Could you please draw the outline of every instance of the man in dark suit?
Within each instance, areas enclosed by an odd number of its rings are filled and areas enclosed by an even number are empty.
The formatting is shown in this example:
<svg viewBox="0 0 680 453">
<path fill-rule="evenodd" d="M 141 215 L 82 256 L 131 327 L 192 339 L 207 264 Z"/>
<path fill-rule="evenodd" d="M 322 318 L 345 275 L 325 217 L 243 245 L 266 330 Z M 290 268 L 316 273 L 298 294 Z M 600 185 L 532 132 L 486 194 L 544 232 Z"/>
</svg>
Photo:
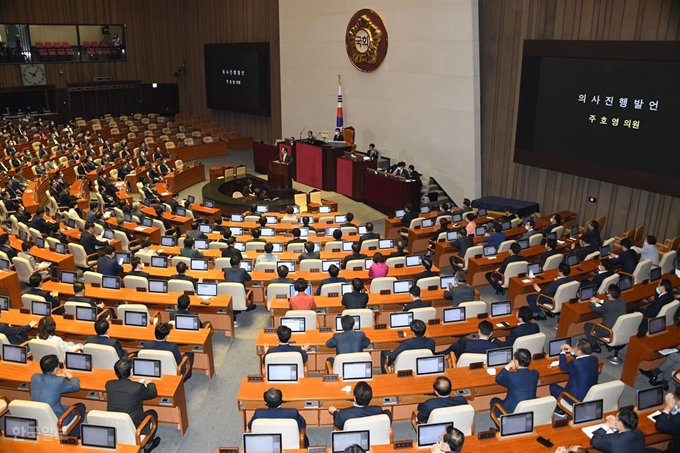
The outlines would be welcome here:
<svg viewBox="0 0 680 453">
<path fill-rule="evenodd" d="M 105 276 L 116 276 L 123 272 L 123 267 L 117 262 L 115 257 L 116 253 L 115 248 L 111 245 L 106 245 L 104 249 L 104 254 L 98 259 L 97 264 L 97 272 Z"/>
<path fill-rule="evenodd" d="M 541 234 L 539 231 L 535 230 L 535 222 L 534 220 L 530 220 L 525 223 L 525 232 L 526 233 L 522 234 L 521 239 L 528 239 L 537 234 Z"/>
<path fill-rule="evenodd" d="M 126 274 L 129 276 L 135 276 L 144 278 L 149 281 L 150 274 L 143 271 L 144 267 L 144 264 L 139 257 L 136 256 L 131 259 L 131 267 L 132 271 Z"/>
<path fill-rule="evenodd" d="M 569 378 L 567 384 L 563 387 L 557 384 L 550 384 L 550 392 L 552 396 L 558 400 L 562 392 L 566 392 L 572 395 L 580 401 L 583 401 L 590 388 L 598 382 L 598 358 L 592 355 L 591 343 L 586 339 L 580 339 L 573 348 L 567 344 L 561 345 L 561 352 L 559 358 L 559 369 L 569 374 Z M 554 410 L 559 415 L 564 415 L 564 412 L 559 407 Z M 566 354 L 574 355 L 572 360 L 567 360 Z M 564 397 L 572 404 L 575 404 L 568 397 Z"/>
<path fill-rule="evenodd" d="M 39 322 L 32 320 L 26 325 L 21 326 L 17 326 L 11 325 L 0 321 L 0 333 L 5 335 L 10 343 L 14 345 L 19 345 L 24 342 L 29 340 L 25 334 L 37 326 Z"/>
<path fill-rule="evenodd" d="M 53 311 L 52 313 L 60 315 L 64 314 L 64 308 L 62 307 L 56 310 L 54 309 L 60 305 L 60 302 L 57 295 L 59 295 L 58 291 L 53 291 L 49 293 L 46 291 L 41 289 L 42 281 L 42 276 L 38 273 L 33 273 L 29 278 L 29 284 L 30 288 L 27 294 L 43 297 L 46 301 L 50 303 Z"/>
<path fill-rule="evenodd" d="M 424 267 L 424 271 L 419 273 L 414 276 L 414 285 L 416 285 L 420 279 L 424 278 L 433 277 L 438 277 L 439 273 L 431 270 L 433 263 L 430 258 L 422 258 L 422 266 Z"/>
<path fill-rule="evenodd" d="M 366 153 L 370 160 L 375 161 L 377 161 L 379 157 L 379 153 L 375 148 L 375 144 L 371 143 L 370 145 L 369 143 L 369 148 Z"/>
<path fill-rule="evenodd" d="M 596 220 L 591 220 L 586 226 L 586 231 L 584 234 L 588 236 L 590 241 L 589 243 L 593 246 L 595 250 L 599 250 L 602 246 L 602 241 L 599 229 L 599 222 Z"/>
<path fill-rule="evenodd" d="M 52 223 L 48 222 L 43 218 L 44 212 L 44 208 L 38 208 L 38 209 L 32 219 L 30 225 L 31 228 L 34 228 L 43 234 L 48 235 L 50 234 L 52 227 Z"/>
<path fill-rule="evenodd" d="M 536 398 L 536 396 L 539 374 L 538 370 L 529 370 L 528 368 L 531 362 L 531 352 L 523 348 L 515 350 L 513 360 L 506 365 L 496 377 L 496 383 L 507 388 L 507 394 L 504 400 L 496 397 L 492 398 L 490 402 L 492 412 L 496 404 L 500 404 L 507 413 L 513 413 L 516 407 L 520 402 Z M 500 416 L 501 412 L 497 408 L 495 412 L 497 416 Z"/>
<path fill-rule="evenodd" d="M 540 259 L 542 266 L 544 266 L 548 258 L 555 255 L 560 255 L 560 253 L 557 249 L 557 240 L 553 238 L 546 240 L 546 251 L 540 255 Z"/>
<path fill-rule="evenodd" d="M 359 278 L 354 278 L 351 282 L 352 287 L 352 291 L 343 295 L 341 304 L 347 309 L 361 309 L 366 308 L 369 299 L 369 295 L 367 293 L 363 292 L 364 286 L 363 280 Z"/>
<path fill-rule="evenodd" d="M 264 393 L 264 401 L 267 408 L 265 409 L 256 409 L 252 417 L 248 423 L 248 429 L 251 430 L 253 421 L 260 419 L 291 419 L 297 421 L 298 429 L 301 431 L 306 428 L 306 422 L 303 416 L 294 408 L 282 408 L 281 406 L 283 399 L 281 390 L 275 388 L 271 388 Z M 304 446 L 305 448 L 309 446 L 309 440 L 305 434 L 304 439 Z"/>
<path fill-rule="evenodd" d="M 131 359 L 127 358 L 122 358 L 114 365 L 114 369 L 117 379 L 108 381 L 105 386 L 107 397 L 107 411 L 116 412 L 123 412 L 129 414 L 135 426 L 139 427 L 146 417 L 151 416 L 157 423 L 158 415 L 154 410 L 143 411 L 143 401 L 157 398 L 157 390 L 154 382 L 146 382 L 142 383 L 130 380 L 132 365 Z M 161 437 L 156 436 L 150 439 L 144 449 L 144 453 L 149 453 L 159 445 L 161 441 Z M 141 433 L 149 435 L 149 430 L 147 426 Z"/>
<path fill-rule="evenodd" d="M 245 286 L 245 282 L 250 281 L 251 277 L 248 272 L 240 267 L 240 259 L 233 255 L 230 259 L 231 268 L 225 268 L 224 271 L 225 282 L 233 282 L 240 283 Z"/>
<path fill-rule="evenodd" d="M 113 347 L 120 358 L 126 357 L 127 353 L 122 347 L 119 340 L 114 338 L 109 338 L 109 322 L 105 319 L 101 318 L 94 322 L 95 335 L 91 335 L 86 338 L 86 344 L 95 344 L 109 346 Z"/>
<path fill-rule="evenodd" d="M 208 239 L 208 238 L 205 233 L 199 230 L 199 223 L 197 222 L 193 222 L 191 226 L 191 229 L 186 231 L 185 235 L 189 238 L 198 239 Z"/>
<path fill-rule="evenodd" d="M 387 374 L 387 367 L 391 366 L 395 361 L 399 354 L 405 351 L 419 349 L 429 349 L 434 355 L 435 343 L 434 339 L 425 337 L 426 329 L 426 324 L 421 320 L 415 319 L 410 324 L 410 328 L 414 336 L 410 338 L 403 340 L 397 348 L 393 351 L 385 350 L 381 351 L 380 357 L 381 369 L 383 374 Z"/>
<path fill-rule="evenodd" d="M 178 262 L 176 268 L 177 274 L 172 275 L 169 280 L 175 279 L 188 281 L 192 283 L 195 290 L 197 287 L 197 280 L 192 277 L 185 274 L 187 269 L 187 265 L 183 262 Z"/>
<path fill-rule="evenodd" d="M 333 141 L 343 141 L 345 140 L 343 134 L 339 128 L 337 128 L 336 127 L 334 136 Z"/>
<path fill-rule="evenodd" d="M 167 341 L 171 328 L 170 324 L 166 323 L 159 323 L 155 328 L 155 342 L 144 342 L 144 349 L 161 350 L 171 352 L 173 355 L 178 366 L 184 357 L 187 357 L 189 361 L 188 370 L 186 368 L 186 364 L 181 371 L 182 373 L 187 372 L 185 381 L 189 379 L 192 375 L 192 371 L 194 358 L 194 354 L 190 352 L 181 353 L 177 344 Z"/>
<path fill-rule="evenodd" d="M 638 416 L 634 411 L 628 408 L 621 408 L 616 416 L 612 415 L 607 416 L 606 423 L 607 430 L 601 427 L 594 432 L 591 441 L 592 447 L 605 453 L 636 453 L 645 451 L 645 434 L 637 428 L 638 424 Z M 606 432 L 611 429 L 614 432 Z"/>
<path fill-rule="evenodd" d="M 451 381 L 446 376 L 438 376 L 433 383 L 433 387 L 436 397 L 428 400 L 417 405 L 417 419 L 418 423 L 427 423 L 431 412 L 435 409 L 449 407 L 453 407 L 467 404 L 467 400 L 461 396 L 451 397 Z"/>
<path fill-rule="evenodd" d="M 464 271 L 457 271 L 455 274 L 455 285 L 448 284 L 443 296 L 447 300 L 452 300 L 453 304 L 453 307 L 457 307 L 463 302 L 474 301 L 476 298 L 474 286 L 467 285 L 466 280 L 466 275 Z"/>
<path fill-rule="evenodd" d="M 329 277 L 322 280 L 317 287 L 315 294 L 317 295 L 321 295 L 321 290 L 323 286 L 327 284 L 340 283 L 345 283 L 348 281 L 343 277 L 339 277 L 340 268 L 333 263 L 328 269 Z"/>
<path fill-rule="evenodd" d="M 357 331 L 353 330 L 355 322 L 353 317 L 349 315 L 344 315 L 341 319 L 342 332 L 336 332 L 326 343 L 327 348 L 336 348 L 336 354 L 353 353 L 360 352 L 370 344 L 370 339 L 366 337 L 365 333 L 359 330 Z M 327 360 L 332 364 L 334 360 L 332 357 Z"/>
<path fill-rule="evenodd" d="M 599 288 L 604 280 L 614 274 L 611 269 L 612 269 L 612 265 L 611 260 L 605 259 L 601 259 L 598 265 L 597 273 L 592 280 L 585 279 L 580 282 L 580 287 L 589 286 L 594 286 L 597 288 Z"/>
<path fill-rule="evenodd" d="M 511 329 L 504 342 L 498 341 L 499 346 L 512 346 L 519 337 L 539 333 L 540 330 L 538 325 L 532 322 L 532 313 L 530 307 L 524 306 L 519 308 L 516 314 L 516 317 L 518 321 L 518 326 L 512 329 Z"/>
<path fill-rule="evenodd" d="M 242 252 L 234 247 L 235 242 L 236 244 L 236 238 L 232 236 L 227 239 L 227 247 L 222 249 L 221 253 L 222 257 L 237 257 L 240 261 L 243 259 Z"/>
<path fill-rule="evenodd" d="M 390 253 L 390 254 L 387 258 L 406 256 L 408 255 L 408 253 L 405 249 L 406 245 L 403 241 L 400 240 L 395 242 L 395 247 L 397 250 Z"/>
<path fill-rule="evenodd" d="M 491 336 L 493 332 L 493 324 L 487 320 L 483 320 L 478 325 L 478 339 L 472 339 L 468 340 L 466 337 L 462 337 L 455 343 L 445 350 L 436 353 L 442 355 L 447 355 L 452 351 L 458 359 L 464 353 L 486 353 L 487 350 L 491 349 L 498 348 L 499 344 L 497 340 L 491 340 Z"/>
<path fill-rule="evenodd" d="M 164 176 L 172 172 L 172 168 L 168 165 L 166 158 L 163 158 L 159 166 L 159 169 L 162 175 Z"/>
<path fill-rule="evenodd" d="M 298 352 L 302 357 L 303 363 L 306 363 L 308 359 L 307 351 L 310 346 L 309 342 L 303 345 L 304 346 L 290 345 L 289 343 L 292 333 L 291 329 L 284 325 L 280 325 L 277 329 L 277 336 L 279 340 L 279 345 L 274 347 L 269 347 L 269 345 L 265 343 L 264 349 L 265 353 L 263 359 L 263 364 L 267 355 L 267 354 L 281 352 Z"/>
<path fill-rule="evenodd" d="M 366 224 L 365 222 L 366 233 L 360 236 L 358 243 L 359 243 L 359 250 L 361 249 L 361 245 L 362 245 L 364 241 L 374 239 L 380 239 L 380 234 L 373 231 L 374 230 L 374 226 L 372 222 L 367 222 Z"/>
<path fill-rule="evenodd" d="M 656 289 L 656 293 L 654 301 L 645 307 L 636 310 L 642 312 L 644 317 L 639 327 L 638 331 L 640 335 L 647 333 L 649 320 L 658 316 L 661 309 L 666 305 L 674 301 L 674 296 L 672 292 L 673 284 L 667 279 L 663 279 L 659 283 Z"/>
<path fill-rule="evenodd" d="M 346 270 L 347 263 L 353 260 L 363 260 L 368 257 L 366 254 L 360 253 L 360 242 L 353 242 L 351 248 L 352 246 L 352 253 L 346 256 L 345 257 L 342 264 L 342 268 Z"/>
<path fill-rule="evenodd" d="M 404 305 L 403 310 L 408 311 L 412 309 L 429 307 L 433 306 L 431 301 L 422 301 L 420 298 L 421 292 L 421 288 L 414 284 L 409 290 L 409 295 L 411 302 Z"/>
<path fill-rule="evenodd" d="M 97 304 L 90 298 L 85 296 L 85 283 L 77 281 L 73 285 L 74 295 L 68 299 L 68 302 L 77 302 L 86 303 L 92 307 L 97 309 L 97 313 L 99 313 L 104 309 L 105 305 L 103 302 Z"/>
<path fill-rule="evenodd" d="M 294 279 L 288 278 L 289 271 L 288 267 L 283 265 L 279 265 L 276 270 L 277 272 L 278 278 L 270 280 L 269 284 L 276 283 L 285 284 L 289 284 L 293 285 L 296 281 Z"/>
<path fill-rule="evenodd" d="M 639 256 L 632 247 L 633 246 L 633 242 L 631 238 L 625 238 L 621 240 L 620 246 L 622 251 L 620 255 L 610 254 L 612 258 L 612 265 L 614 266 L 621 265 L 621 271 L 628 274 L 633 274 L 639 261 Z"/>
<path fill-rule="evenodd" d="M 170 320 L 174 322 L 176 314 L 198 316 L 198 314 L 194 312 L 189 311 L 190 303 L 190 298 L 187 294 L 183 294 L 178 297 L 177 301 L 176 310 L 171 312 L 170 313 Z M 207 323 L 201 323 L 200 318 L 198 319 L 200 326 L 205 327 Z"/>
<path fill-rule="evenodd" d="M 584 261 L 587 256 L 593 252 L 597 251 L 590 243 L 590 237 L 583 235 L 579 237 L 579 248 L 577 252 L 577 255 L 579 259 L 579 262 Z M 572 250 L 576 249 L 575 248 L 575 244 L 572 244 Z"/>
<path fill-rule="evenodd" d="M 401 220 L 401 223 L 404 227 L 409 228 L 412 220 L 417 218 L 419 217 L 419 213 L 413 209 L 413 205 L 410 203 L 406 203 L 405 208 L 405 213 Z"/>
<path fill-rule="evenodd" d="M 676 453 L 680 451 L 680 414 L 678 411 L 678 406 L 680 406 L 680 386 L 677 386 L 674 393 L 668 393 L 665 398 L 665 403 L 663 411 L 656 418 L 655 427 L 657 431 L 666 434 L 671 434 L 673 438 L 665 451 L 667 453 Z M 655 452 L 659 452 L 659 450 L 655 450 Z"/>
<path fill-rule="evenodd" d="M 602 314 L 602 324 L 608 328 L 612 328 L 619 317 L 626 314 L 626 302 L 619 297 L 621 293 L 619 287 L 614 284 L 610 284 L 607 290 L 607 300 L 604 302 L 596 297 L 591 298 L 590 309 L 593 313 Z M 584 324 L 584 332 L 586 337 L 591 344 L 591 348 L 592 352 L 602 352 L 597 340 L 598 337 L 607 337 L 611 334 L 606 330 L 600 327 L 596 327 L 594 323 L 588 322 Z M 595 327 L 595 334 L 592 333 L 593 327 Z"/>
<path fill-rule="evenodd" d="M 570 267 L 565 263 L 560 263 L 558 270 L 557 279 L 544 289 L 541 289 L 537 283 L 534 284 L 534 289 L 539 292 L 527 295 L 527 304 L 531 307 L 533 314 L 533 318 L 536 319 L 545 320 L 546 316 L 538 306 L 537 302 L 539 295 L 543 295 L 551 297 L 554 297 L 559 287 L 564 284 L 574 281 L 573 277 L 569 277 Z M 544 299 L 544 302 L 548 302 L 548 299 Z"/>
<path fill-rule="evenodd" d="M 333 417 L 334 425 L 337 429 L 342 430 L 346 421 L 352 419 L 376 415 L 385 414 L 391 419 L 391 411 L 385 410 L 378 406 L 369 406 L 373 396 L 372 389 L 368 383 L 361 381 L 354 386 L 354 405 L 350 407 L 342 409 L 338 409 L 334 406 L 330 406 L 328 411 Z"/>
<path fill-rule="evenodd" d="M 501 266 L 495 271 L 486 273 L 485 276 L 486 279 L 496 291 L 496 294 L 505 294 L 505 289 L 501 286 L 504 278 L 504 274 L 508 265 L 515 262 L 526 261 L 526 258 L 520 256 L 521 248 L 517 242 L 515 242 L 510 245 L 510 255 L 503 259 Z"/>
<path fill-rule="evenodd" d="M 94 222 L 86 222 L 84 226 L 84 230 L 80 238 L 80 243 L 83 247 L 86 253 L 89 255 L 96 253 L 97 249 L 109 245 L 108 241 L 100 241 L 94 234 Z"/>
<path fill-rule="evenodd" d="M 17 255 L 17 252 L 9 245 L 10 241 L 9 234 L 3 233 L 0 237 L 0 251 L 4 252 L 11 262 Z"/>
<path fill-rule="evenodd" d="M 340 224 L 340 227 L 354 227 L 358 226 L 353 223 L 354 217 L 353 213 L 349 212 L 345 215 L 346 220 L 345 222 Z"/>
</svg>

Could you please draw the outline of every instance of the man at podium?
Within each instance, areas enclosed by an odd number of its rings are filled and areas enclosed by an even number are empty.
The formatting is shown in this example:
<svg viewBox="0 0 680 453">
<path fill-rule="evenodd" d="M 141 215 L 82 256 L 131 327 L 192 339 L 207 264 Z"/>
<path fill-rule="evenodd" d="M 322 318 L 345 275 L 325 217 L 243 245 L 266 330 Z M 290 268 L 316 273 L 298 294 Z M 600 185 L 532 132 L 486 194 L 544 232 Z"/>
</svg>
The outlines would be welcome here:
<svg viewBox="0 0 680 453">
<path fill-rule="evenodd" d="M 294 161 L 293 157 L 288 153 L 286 148 L 282 146 L 281 152 L 278 159 L 273 161 L 274 165 L 281 165 L 285 164 L 286 168 L 285 172 L 281 172 L 280 169 L 277 169 L 270 164 L 270 176 L 273 171 L 278 175 L 285 176 L 286 180 L 286 186 L 289 190 L 292 189 L 292 185 L 293 173 L 295 167 L 292 165 Z M 270 181 L 270 185 L 274 181 Z"/>
</svg>

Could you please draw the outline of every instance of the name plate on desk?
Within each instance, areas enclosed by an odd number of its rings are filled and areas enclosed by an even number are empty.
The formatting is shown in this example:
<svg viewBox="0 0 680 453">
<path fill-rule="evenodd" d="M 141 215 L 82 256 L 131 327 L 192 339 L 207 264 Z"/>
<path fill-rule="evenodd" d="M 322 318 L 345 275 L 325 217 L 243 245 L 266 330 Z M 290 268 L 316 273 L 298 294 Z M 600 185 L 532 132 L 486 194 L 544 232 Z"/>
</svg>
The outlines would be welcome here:
<svg viewBox="0 0 680 453">
<path fill-rule="evenodd" d="M 368 247 L 368 250 L 370 251 L 377 250 L 377 246 L 372 246 Z"/>
<path fill-rule="evenodd" d="M 339 379 L 339 375 L 337 374 L 326 374 L 322 376 L 323 382 L 337 382 Z"/>
<path fill-rule="evenodd" d="M 434 325 L 441 324 L 441 319 L 431 319 L 427 321 L 429 325 Z"/>
<path fill-rule="evenodd" d="M 136 290 L 138 292 L 147 292 L 147 288 L 141 287 L 137 287 Z"/>
<path fill-rule="evenodd" d="M 267 273 L 274 273 L 274 269 L 265 269 L 264 272 Z"/>
<path fill-rule="evenodd" d="M 353 266 L 353 271 L 362 271 L 363 269 L 363 267 L 359 266 L 355 266 L 354 268 Z"/>
<path fill-rule="evenodd" d="M 312 268 L 308 270 L 311 272 L 309 273 L 319 273 L 320 271 L 320 269 L 318 268 Z"/>
<path fill-rule="evenodd" d="M 240 451 L 238 447 L 221 447 L 220 449 L 219 447 L 218 453 L 239 453 L 239 451 Z"/>
<path fill-rule="evenodd" d="M 74 319 L 74 315 L 72 314 L 66 314 L 66 312 L 63 316 L 63 319 L 66 320 L 72 320 Z"/>
<path fill-rule="evenodd" d="M 257 249 L 256 252 L 257 253 L 261 254 L 265 252 L 265 250 L 263 249 Z"/>
<path fill-rule="evenodd" d="M 341 249 L 337 248 L 335 248 L 331 250 L 332 252 L 337 253 L 341 252 Z"/>
<path fill-rule="evenodd" d="M 394 267 L 397 268 L 404 268 L 404 264 L 402 263 L 398 263 L 397 265 L 396 263 Z"/>
<path fill-rule="evenodd" d="M 374 326 L 374 330 L 382 330 L 387 329 L 387 324 L 385 323 L 381 323 L 379 324 L 375 324 Z"/>
<path fill-rule="evenodd" d="M 483 431 L 478 433 L 478 440 L 482 440 L 494 438 L 496 437 L 496 432 L 498 431 L 492 430 L 488 431 Z"/>
<path fill-rule="evenodd" d="M 23 314 L 30 314 L 31 312 L 31 310 L 27 308 L 22 307 L 21 309 L 20 307 L 20 313 Z"/>
<path fill-rule="evenodd" d="M 413 376 L 413 370 L 407 369 L 409 370 L 399 370 L 397 373 L 397 377 L 409 377 Z"/>
<path fill-rule="evenodd" d="M 119 319 L 111 319 L 111 324 L 116 325 L 123 325 L 123 320 Z"/>
<path fill-rule="evenodd" d="M 96 288 L 101 288 L 101 284 L 99 283 L 91 283 L 91 287 Z"/>
<path fill-rule="evenodd" d="M 286 299 L 288 296 L 285 294 L 277 294 L 276 297 L 276 299 Z"/>
<path fill-rule="evenodd" d="M 413 441 L 411 440 L 402 440 L 398 441 L 393 444 L 393 448 L 394 450 L 405 449 L 409 449 L 413 448 Z"/>
<path fill-rule="evenodd" d="M 479 369 L 484 367 L 484 362 L 474 362 L 469 364 L 469 368 L 470 370 Z"/>
<path fill-rule="evenodd" d="M 337 292 L 329 292 L 327 296 L 330 298 L 335 298 L 339 297 L 339 293 Z"/>
<path fill-rule="evenodd" d="M 184 291 L 184 294 L 190 296 L 191 296 L 195 295 L 195 291 Z"/>
<path fill-rule="evenodd" d="M 267 333 L 276 333 L 277 331 L 277 329 L 275 328 L 264 328 L 264 332 Z"/>
<path fill-rule="evenodd" d="M 545 352 L 539 352 L 541 353 L 537 353 L 533 354 L 532 359 L 535 360 L 539 360 L 544 359 L 546 355 Z"/>
<path fill-rule="evenodd" d="M 440 288 L 436 285 L 431 285 L 430 287 L 429 285 L 427 289 L 430 291 L 434 291 L 439 289 Z"/>
<path fill-rule="evenodd" d="M 569 425 L 570 420 L 567 418 L 563 419 L 555 419 L 553 422 L 552 427 L 554 428 L 558 428 L 566 426 L 570 426 Z"/>
<path fill-rule="evenodd" d="M 322 332 L 332 332 L 332 328 L 330 327 L 320 327 L 319 331 Z"/>
<path fill-rule="evenodd" d="M 76 437 L 66 436 L 60 438 L 60 442 L 61 444 L 74 445 L 78 445 L 78 441 Z"/>
<path fill-rule="evenodd" d="M 380 290 L 380 295 L 389 295 L 391 294 L 391 290 L 387 289 L 383 289 L 385 290 Z"/>
<path fill-rule="evenodd" d="M 477 319 L 485 319 L 489 317 L 489 313 L 485 312 L 486 313 L 480 313 L 477 315 Z"/>
<path fill-rule="evenodd" d="M 263 382 L 264 380 L 263 376 L 261 375 L 249 375 L 247 376 L 248 382 Z"/>
</svg>

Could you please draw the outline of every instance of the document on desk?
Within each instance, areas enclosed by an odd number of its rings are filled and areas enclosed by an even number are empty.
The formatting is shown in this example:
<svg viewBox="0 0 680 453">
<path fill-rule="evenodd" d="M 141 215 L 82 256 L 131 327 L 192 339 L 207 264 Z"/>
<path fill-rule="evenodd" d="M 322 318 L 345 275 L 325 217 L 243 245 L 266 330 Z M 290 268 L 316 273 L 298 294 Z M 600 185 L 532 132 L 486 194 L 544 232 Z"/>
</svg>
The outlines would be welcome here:
<svg viewBox="0 0 680 453">
<path fill-rule="evenodd" d="M 138 226 L 134 228 L 134 231 L 145 231 L 146 229 L 147 228 L 142 226 Z"/>
<path fill-rule="evenodd" d="M 530 279 L 523 279 L 522 282 L 523 283 L 528 284 L 529 282 L 530 284 L 532 280 Z"/>
<path fill-rule="evenodd" d="M 601 424 L 592 425 L 592 426 L 583 427 L 582 430 L 588 437 L 592 439 L 593 435 L 593 433 L 597 430 L 601 428 L 607 430 L 607 427 L 605 423 L 601 423 Z"/>
<path fill-rule="evenodd" d="M 647 416 L 652 422 L 656 422 L 656 417 L 658 417 L 662 412 L 658 410 L 652 413 Z"/>
<path fill-rule="evenodd" d="M 678 349 L 676 348 L 667 348 L 659 351 L 659 353 L 665 356 L 678 352 Z"/>
</svg>

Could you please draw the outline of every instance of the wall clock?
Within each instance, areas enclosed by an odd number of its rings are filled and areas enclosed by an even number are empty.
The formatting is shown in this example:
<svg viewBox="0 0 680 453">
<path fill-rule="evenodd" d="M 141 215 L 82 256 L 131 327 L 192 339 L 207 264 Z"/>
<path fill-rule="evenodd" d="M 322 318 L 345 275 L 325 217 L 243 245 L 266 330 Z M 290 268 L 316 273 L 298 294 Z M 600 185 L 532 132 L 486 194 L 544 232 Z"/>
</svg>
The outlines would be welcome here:
<svg viewBox="0 0 680 453">
<path fill-rule="evenodd" d="M 46 76 L 44 64 L 26 64 L 21 66 L 21 73 L 22 81 L 24 86 L 46 85 Z"/>
</svg>

